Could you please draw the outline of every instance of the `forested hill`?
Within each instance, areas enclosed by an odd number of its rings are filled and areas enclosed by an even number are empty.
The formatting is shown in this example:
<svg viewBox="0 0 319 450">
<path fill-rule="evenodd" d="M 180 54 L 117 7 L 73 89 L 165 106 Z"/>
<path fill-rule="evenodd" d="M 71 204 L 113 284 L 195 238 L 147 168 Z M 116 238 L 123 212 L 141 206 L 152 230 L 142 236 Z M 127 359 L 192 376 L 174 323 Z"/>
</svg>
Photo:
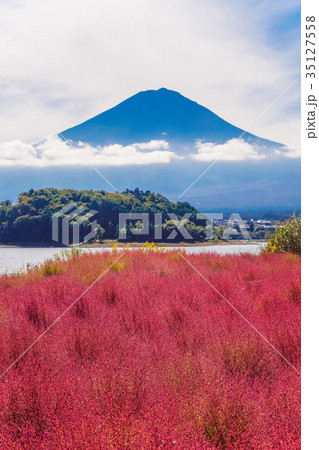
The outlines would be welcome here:
<svg viewBox="0 0 319 450">
<path fill-rule="evenodd" d="M 175 213 L 179 219 L 186 213 L 193 213 L 188 225 L 191 229 L 195 240 L 203 240 L 205 231 L 203 221 L 196 221 L 196 209 L 186 202 L 171 202 L 164 196 L 148 191 L 142 191 L 136 188 L 134 191 L 128 190 L 122 193 L 110 193 L 103 191 L 45 188 L 47 189 L 32 190 L 20 194 L 15 205 L 8 201 L 0 201 L 0 243 L 52 243 L 52 215 L 60 210 L 71 202 L 75 203 L 77 207 L 83 206 L 90 210 L 98 211 L 94 216 L 99 226 L 99 239 L 118 239 L 118 231 L 119 213 L 139 213 L 143 212 L 150 213 L 150 229 L 154 232 L 154 213 L 163 213 L 163 238 L 174 226 L 167 213 Z M 87 220 L 81 227 L 82 232 L 86 233 L 90 228 L 90 224 Z M 151 240 L 144 236 L 130 236 L 129 240 Z M 181 239 L 179 232 L 176 240 Z"/>
</svg>

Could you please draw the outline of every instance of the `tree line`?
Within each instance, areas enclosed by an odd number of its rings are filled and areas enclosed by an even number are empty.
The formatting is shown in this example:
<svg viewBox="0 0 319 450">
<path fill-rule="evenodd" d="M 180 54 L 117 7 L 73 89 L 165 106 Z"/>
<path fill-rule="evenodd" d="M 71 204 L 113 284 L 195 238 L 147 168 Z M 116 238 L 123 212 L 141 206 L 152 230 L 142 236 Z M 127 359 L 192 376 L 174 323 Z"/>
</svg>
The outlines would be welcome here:
<svg viewBox="0 0 319 450">
<path fill-rule="evenodd" d="M 127 241 L 137 241 L 154 240 L 155 223 L 154 218 L 156 213 L 162 213 L 162 241 L 166 240 L 176 226 L 176 221 L 171 219 L 168 213 L 174 213 L 179 221 L 186 213 L 190 213 L 191 217 L 184 225 L 191 235 L 194 241 L 204 241 L 206 236 L 206 223 L 200 219 L 196 219 L 197 210 L 187 202 L 172 202 L 162 195 L 149 191 L 143 191 L 137 188 L 133 190 L 128 189 L 121 193 L 112 193 L 103 191 L 46 188 L 37 190 L 32 189 L 19 195 L 15 204 L 8 200 L 0 202 L 0 243 L 52 243 L 52 216 L 73 201 L 77 207 L 84 206 L 86 211 L 93 210 L 97 212 L 94 216 L 98 224 L 97 238 L 101 241 L 119 239 L 119 213 L 149 213 L 149 236 L 139 235 L 133 235 L 130 231 L 130 227 L 142 226 L 137 220 L 127 224 Z M 80 224 L 82 237 L 91 229 L 91 223 L 89 219 Z M 173 240 L 178 242 L 184 240 L 182 235 L 178 232 Z M 79 217 L 74 217 L 69 224 L 71 232 L 74 221 Z"/>
</svg>

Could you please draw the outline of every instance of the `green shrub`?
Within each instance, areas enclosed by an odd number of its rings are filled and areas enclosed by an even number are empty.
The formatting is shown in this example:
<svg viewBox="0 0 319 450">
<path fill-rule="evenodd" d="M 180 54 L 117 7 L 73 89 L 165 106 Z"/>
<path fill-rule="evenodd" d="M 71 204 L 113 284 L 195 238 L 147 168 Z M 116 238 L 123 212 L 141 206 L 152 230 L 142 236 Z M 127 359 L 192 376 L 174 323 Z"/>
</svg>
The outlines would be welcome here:
<svg viewBox="0 0 319 450">
<path fill-rule="evenodd" d="M 60 262 L 72 260 L 74 258 L 83 254 L 84 252 L 85 251 L 81 249 L 76 247 L 72 247 L 71 249 L 64 249 L 58 253 L 54 255 L 54 258 L 55 260 Z"/>
<path fill-rule="evenodd" d="M 294 215 L 292 216 L 281 225 L 277 227 L 274 235 L 270 238 L 264 251 L 273 253 L 284 252 L 288 252 L 297 254 L 301 254 L 301 216 L 296 217 L 294 212 Z"/>
</svg>

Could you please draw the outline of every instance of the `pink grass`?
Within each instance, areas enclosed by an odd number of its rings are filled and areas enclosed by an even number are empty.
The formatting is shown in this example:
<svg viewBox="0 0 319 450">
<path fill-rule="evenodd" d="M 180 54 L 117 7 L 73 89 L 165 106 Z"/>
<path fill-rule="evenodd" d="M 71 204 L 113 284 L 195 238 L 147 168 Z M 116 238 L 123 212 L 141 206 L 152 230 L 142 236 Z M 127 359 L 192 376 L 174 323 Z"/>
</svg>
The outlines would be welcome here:
<svg viewBox="0 0 319 450">
<path fill-rule="evenodd" d="M 300 449 L 300 376 L 175 252 L 162 254 L 133 251 L 125 254 L 0 380 L 0 448 L 89 448 L 264 449 Z M 289 254 L 222 256 L 202 254 L 186 257 L 210 283 L 249 320 L 296 369 L 300 371 L 300 258 Z M 2 373 L 120 254 L 83 255 L 65 263 L 58 263 L 54 270 L 40 268 L 20 277 L 0 277 L 0 369 Z"/>
</svg>

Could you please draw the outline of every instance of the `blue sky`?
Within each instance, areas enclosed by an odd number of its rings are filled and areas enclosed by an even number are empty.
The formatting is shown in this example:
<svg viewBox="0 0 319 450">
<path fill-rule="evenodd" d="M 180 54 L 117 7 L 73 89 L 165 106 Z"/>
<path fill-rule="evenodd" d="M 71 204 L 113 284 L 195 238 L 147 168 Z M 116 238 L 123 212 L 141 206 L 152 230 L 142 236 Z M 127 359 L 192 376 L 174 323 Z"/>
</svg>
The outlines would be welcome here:
<svg viewBox="0 0 319 450">
<path fill-rule="evenodd" d="M 61 1 L 16 0 L 11 2 L 0 2 L 1 73 L 17 87 L 54 126 L 56 130 L 61 131 L 106 110 L 139 91 L 164 87 L 175 90 L 205 106 L 236 126 L 245 129 L 299 76 L 300 46 L 300 2 L 277 0 L 257 1 L 160 0 L 93 0 Z M 56 132 L 20 98 L 4 81 L 0 79 L 0 143 L 16 140 L 30 143 L 39 141 Z M 299 122 L 300 84 L 296 83 L 254 126 L 251 132 L 262 137 L 283 143 L 295 148 L 299 146 Z"/>
<path fill-rule="evenodd" d="M 293 39 L 293 44 L 294 42 L 296 52 L 300 52 L 296 44 L 300 42 L 300 35 L 301 13 L 300 7 L 298 4 L 297 7 L 292 9 L 284 14 L 280 14 L 276 19 L 271 22 L 267 23 L 266 30 L 267 28 L 268 34 L 269 44 L 280 49 L 291 45 L 289 40 Z"/>
</svg>

